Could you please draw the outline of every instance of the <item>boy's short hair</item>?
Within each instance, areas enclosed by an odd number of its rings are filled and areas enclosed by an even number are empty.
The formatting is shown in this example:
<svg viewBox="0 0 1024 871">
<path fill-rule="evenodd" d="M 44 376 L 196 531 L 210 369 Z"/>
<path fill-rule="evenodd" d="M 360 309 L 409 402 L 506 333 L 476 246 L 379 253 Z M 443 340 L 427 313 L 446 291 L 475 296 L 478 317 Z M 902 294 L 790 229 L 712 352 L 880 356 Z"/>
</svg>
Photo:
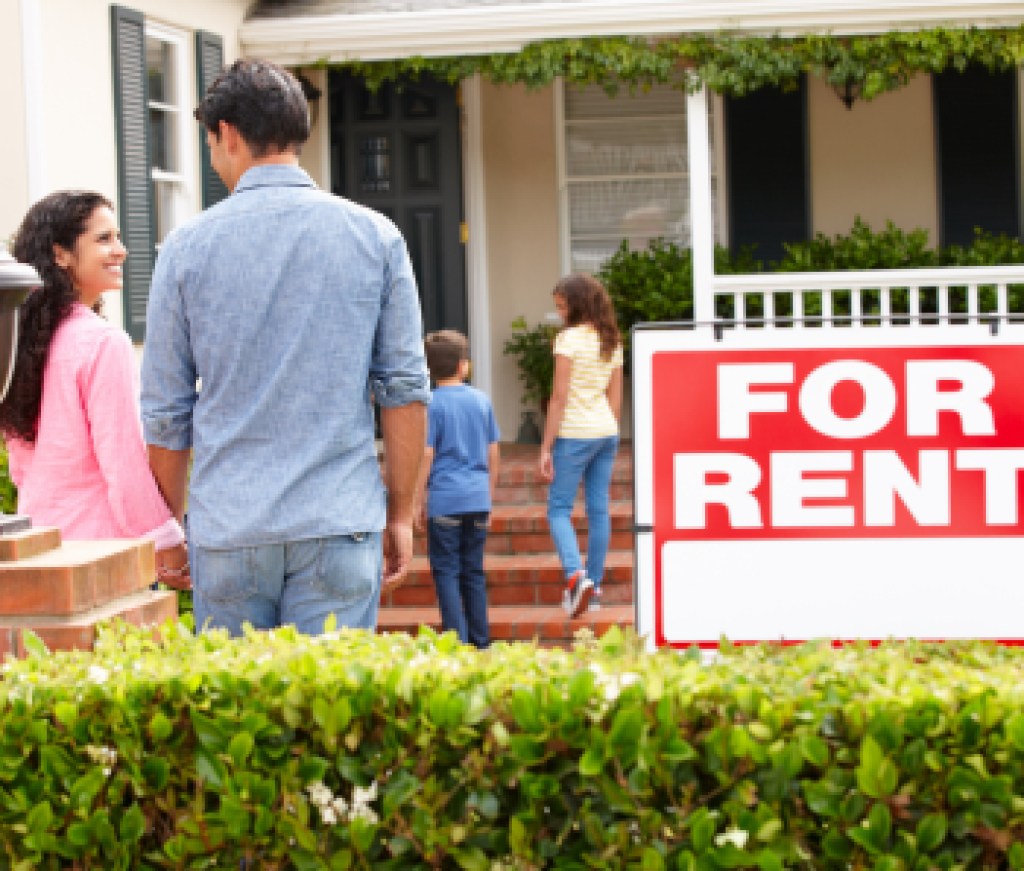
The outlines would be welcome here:
<svg viewBox="0 0 1024 871">
<path fill-rule="evenodd" d="M 435 382 L 448 379 L 457 375 L 461 361 L 469 359 L 469 348 L 467 338 L 459 331 L 447 329 L 429 333 L 425 338 L 425 351 L 430 375 Z"/>
</svg>

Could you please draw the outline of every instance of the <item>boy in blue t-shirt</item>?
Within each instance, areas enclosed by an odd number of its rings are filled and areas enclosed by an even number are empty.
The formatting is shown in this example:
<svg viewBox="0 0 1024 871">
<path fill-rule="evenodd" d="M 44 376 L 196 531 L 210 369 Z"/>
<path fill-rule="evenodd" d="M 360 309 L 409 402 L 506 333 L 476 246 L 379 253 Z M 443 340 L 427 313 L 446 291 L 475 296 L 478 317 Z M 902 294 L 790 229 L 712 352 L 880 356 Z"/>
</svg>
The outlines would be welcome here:
<svg viewBox="0 0 1024 871">
<path fill-rule="evenodd" d="M 455 630 L 461 641 L 483 649 L 490 644 L 486 583 L 483 561 L 493 495 L 499 468 L 499 432 L 489 398 L 482 392 L 464 383 L 469 373 L 468 340 L 455 330 L 442 330 L 428 334 L 425 339 L 427 363 L 435 386 L 428 409 L 428 435 L 417 491 L 419 523 L 426 514 L 429 561 L 436 589 L 444 631 Z"/>
</svg>

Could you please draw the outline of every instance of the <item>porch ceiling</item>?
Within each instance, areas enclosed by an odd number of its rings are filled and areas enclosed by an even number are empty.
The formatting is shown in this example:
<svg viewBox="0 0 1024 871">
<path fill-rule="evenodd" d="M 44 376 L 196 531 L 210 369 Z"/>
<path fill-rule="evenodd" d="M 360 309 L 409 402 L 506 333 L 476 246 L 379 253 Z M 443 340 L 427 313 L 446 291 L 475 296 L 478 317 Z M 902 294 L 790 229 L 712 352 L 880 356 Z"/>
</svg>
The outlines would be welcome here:
<svg viewBox="0 0 1024 871">
<path fill-rule="evenodd" d="M 791 35 L 811 32 L 868 33 L 942 26 L 1017 26 L 1024 22 L 1024 7 L 1019 0 L 633 0 L 371 0 L 261 0 L 240 29 L 242 54 L 269 58 L 288 65 L 429 56 L 451 56 L 519 51 L 525 43 L 569 37 L 723 31 Z"/>
</svg>

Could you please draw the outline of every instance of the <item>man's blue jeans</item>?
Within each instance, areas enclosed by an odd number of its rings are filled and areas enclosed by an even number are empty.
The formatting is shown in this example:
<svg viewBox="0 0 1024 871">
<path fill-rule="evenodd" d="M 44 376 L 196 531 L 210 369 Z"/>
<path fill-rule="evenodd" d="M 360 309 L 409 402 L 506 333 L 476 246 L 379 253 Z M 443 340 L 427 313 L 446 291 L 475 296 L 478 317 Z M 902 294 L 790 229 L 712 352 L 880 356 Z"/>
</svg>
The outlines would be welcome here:
<svg viewBox="0 0 1024 871">
<path fill-rule="evenodd" d="M 556 438 L 552 452 L 554 475 L 548 494 L 548 524 L 566 580 L 583 566 L 579 546 L 571 518 L 573 504 L 581 479 L 583 483 L 588 529 L 586 576 L 600 589 L 610 537 L 609 490 L 619 439 L 618 435 L 592 439 Z"/>
<path fill-rule="evenodd" d="M 486 512 L 434 516 L 428 519 L 428 555 L 438 599 L 444 631 L 456 630 L 460 641 L 485 649 L 490 643 L 487 603 L 486 579 L 483 564 L 489 516 Z"/>
<path fill-rule="evenodd" d="M 338 627 L 375 629 L 380 598 L 382 565 L 381 533 L 371 532 L 269 545 L 227 549 L 210 549 L 192 546 L 190 552 L 194 589 L 193 599 L 196 628 L 224 628 L 237 637 L 246 621 L 259 630 L 290 624 L 305 634 L 321 634 L 328 615 L 334 614 Z"/>
</svg>

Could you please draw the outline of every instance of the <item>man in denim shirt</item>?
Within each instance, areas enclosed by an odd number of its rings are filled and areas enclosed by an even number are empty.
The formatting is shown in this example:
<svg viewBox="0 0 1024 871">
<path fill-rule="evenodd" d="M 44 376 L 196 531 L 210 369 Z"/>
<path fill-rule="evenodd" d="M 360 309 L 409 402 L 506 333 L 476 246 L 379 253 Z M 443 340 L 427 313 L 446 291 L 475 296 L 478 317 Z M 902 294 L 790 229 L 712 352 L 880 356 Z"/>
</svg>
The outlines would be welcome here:
<svg viewBox="0 0 1024 871">
<path fill-rule="evenodd" d="M 183 518 L 189 450 L 194 456 L 188 491 L 188 530 L 196 626 L 223 627 L 238 635 L 246 621 L 258 629 L 293 623 L 301 632 L 318 633 L 331 613 L 339 625 L 374 629 L 381 591 L 402 581 L 412 557 L 412 503 L 425 434 L 425 407 L 429 397 L 418 295 L 404 240 L 391 222 L 375 212 L 321 191 L 298 165 L 298 150 L 309 135 L 308 107 L 297 80 L 285 70 L 265 61 L 239 60 L 210 86 L 195 115 L 205 126 L 213 167 L 233 194 L 172 233 L 161 248 L 150 292 L 142 380 L 142 413 L 152 470 L 174 515 Z M 373 400 L 380 406 L 386 480 L 382 483 L 374 439 Z"/>
</svg>

